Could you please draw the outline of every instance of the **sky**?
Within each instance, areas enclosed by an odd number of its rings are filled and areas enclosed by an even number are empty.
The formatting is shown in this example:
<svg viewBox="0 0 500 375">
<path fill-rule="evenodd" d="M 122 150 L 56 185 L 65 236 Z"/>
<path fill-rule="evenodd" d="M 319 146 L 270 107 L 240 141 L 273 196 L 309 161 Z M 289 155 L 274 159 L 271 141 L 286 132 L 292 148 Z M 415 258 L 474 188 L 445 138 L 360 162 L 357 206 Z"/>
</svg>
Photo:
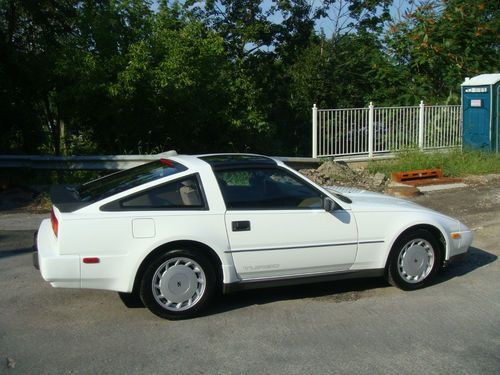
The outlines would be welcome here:
<svg viewBox="0 0 500 375">
<path fill-rule="evenodd" d="M 318 20 L 316 24 L 316 29 L 318 32 L 322 30 L 327 37 L 331 37 L 332 34 L 336 28 L 334 21 L 339 11 L 339 7 L 346 3 L 346 0 L 336 0 L 334 7 L 330 10 L 329 15 L 330 18 L 323 18 Z M 393 3 L 391 7 L 391 15 L 397 18 L 401 17 L 407 9 L 411 7 L 409 0 L 393 0 Z M 271 0 L 263 0 L 261 7 L 268 10 L 272 3 Z M 152 5 L 153 10 L 158 10 L 158 0 L 154 0 Z M 348 23 L 349 19 L 348 17 L 342 17 L 340 23 Z M 314 5 L 315 3 L 319 4 L 319 0 L 308 0 Z M 280 21 L 276 16 L 276 19 L 272 19 L 275 23 Z M 181 2 L 184 0 L 177 0 Z"/>
<path fill-rule="evenodd" d="M 330 18 L 323 18 L 317 21 L 316 28 L 319 32 L 322 29 L 327 37 L 330 37 L 336 28 L 334 21 L 339 11 L 339 7 L 343 4 L 345 5 L 345 1 L 337 0 L 336 3 L 329 13 Z M 391 15 L 397 19 L 401 18 L 406 10 L 410 8 L 409 0 L 393 0 L 393 4 L 390 8 Z M 343 22 L 347 24 L 349 21 L 349 17 L 344 16 L 339 23 Z"/>
</svg>

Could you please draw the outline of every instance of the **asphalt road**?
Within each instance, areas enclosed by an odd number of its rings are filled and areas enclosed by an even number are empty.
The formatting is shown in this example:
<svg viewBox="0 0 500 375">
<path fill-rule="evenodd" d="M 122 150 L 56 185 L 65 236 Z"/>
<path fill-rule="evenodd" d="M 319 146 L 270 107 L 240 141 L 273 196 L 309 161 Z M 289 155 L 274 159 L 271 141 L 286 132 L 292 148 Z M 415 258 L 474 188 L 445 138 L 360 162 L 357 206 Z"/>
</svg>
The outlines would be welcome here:
<svg viewBox="0 0 500 375">
<path fill-rule="evenodd" d="M 17 227 L 4 227 L 0 218 L 0 272 L 0 374 L 49 374 L 64 373 L 87 374 L 125 373 L 162 374 L 170 373 L 209 374 L 321 374 L 325 373 L 408 374 L 500 374 L 500 207 L 500 185 L 498 181 L 487 186 L 432 192 L 415 200 L 419 203 L 457 217 L 474 229 L 476 237 L 468 259 L 445 270 L 434 285 L 419 291 L 403 292 L 378 279 L 369 279 L 244 292 L 221 298 L 205 316 L 190 320 L 173 322 L 159 319 L 144 308 L 126 308 L 114 292 L 54 289 L 44 282 L 31 263 L 32 230 L 26 230 L 27 220 Z"/>
</svg>

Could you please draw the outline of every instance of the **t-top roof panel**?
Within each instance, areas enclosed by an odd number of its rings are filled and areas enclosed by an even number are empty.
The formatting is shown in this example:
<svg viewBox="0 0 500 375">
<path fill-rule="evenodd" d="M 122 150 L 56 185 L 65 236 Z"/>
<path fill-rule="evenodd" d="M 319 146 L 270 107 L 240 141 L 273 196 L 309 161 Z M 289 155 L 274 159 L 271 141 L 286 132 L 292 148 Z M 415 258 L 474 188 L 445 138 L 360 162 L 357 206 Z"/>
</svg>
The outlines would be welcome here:
<svg viewBox="0 0 500 375">
<path fill-rule="evenodd" d="M 202 160 L 208 163 L 214 168 L 221 168 L 230 167 L 228 168 L 251 166 L 274 166 L 277 164 L 276 161 L 271 158 L 260 155 L 250 154 L 211 154 L 207 155 L 203 155 L 197 156 Z"/>
</svg>

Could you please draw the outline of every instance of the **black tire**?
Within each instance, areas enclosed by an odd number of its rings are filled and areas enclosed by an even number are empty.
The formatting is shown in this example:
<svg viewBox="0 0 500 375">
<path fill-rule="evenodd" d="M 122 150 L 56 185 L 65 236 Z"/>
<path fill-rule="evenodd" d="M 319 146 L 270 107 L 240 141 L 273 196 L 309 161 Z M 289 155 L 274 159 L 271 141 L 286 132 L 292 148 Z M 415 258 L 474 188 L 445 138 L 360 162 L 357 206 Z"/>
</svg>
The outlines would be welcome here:
<svg viewBox="0 0 500 375">
<path fill-rule="evenodd" d="M 146 307 L 156 315 L 162 318 L 173 320 L 185 319 L 199 315 L 207 306 L 211 300 L 216 289 L 216 276 L 214 268 L 208 258 L 198 252 L 188 249 L 167 251 L 152 261 L 145 270 L 140 285 L 140 297 Z M 152 286 L 155 278 L 155 283 L 158 287 Z M 198 281 L 204 279 L 204 283 Z M 180 303 L 181 308 L 176 307 Z M 168 298 L 172 298 L 171 302 Z"/>
<path fill-rule="evenodd" d="M 144 307 L 144 305 L 138 293 L 132 293 L 118 292 L 120 298 L 126 307 L 131 308 L 139 308 Z"/>
<path fill-rule="evenodd" d="M 424 229 L 414 229 L 406 232 L 396 240 L 391 250 L 386 271 L 386 277 L 388 282 L 392 285 L 404 290 L 414 290 L 419 289 L 428 285 L 441 267 L 442 261 L 442 255 L 441 248 L 437 239 L 428 231 Z M 433 258 L 432 263 L 428 260 L 431 258 L 430 253 Z"/>
</svg>

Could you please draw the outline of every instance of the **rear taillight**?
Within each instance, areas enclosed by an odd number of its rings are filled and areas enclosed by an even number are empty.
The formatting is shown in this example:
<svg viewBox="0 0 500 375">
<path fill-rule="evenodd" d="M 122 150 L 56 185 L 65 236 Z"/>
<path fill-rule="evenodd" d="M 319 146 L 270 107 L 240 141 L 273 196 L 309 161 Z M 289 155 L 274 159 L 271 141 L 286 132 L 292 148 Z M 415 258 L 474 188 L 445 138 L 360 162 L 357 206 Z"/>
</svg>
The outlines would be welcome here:
<svg viewBox="0 0 500 375">
<path fill-rule="evenodd" d="M 53 209 L 52 208 L 51 215 L 51 222 L 53 231 L 56 237 L 58 237 L 58 221 L 56 217 Z"/>
</svg>

